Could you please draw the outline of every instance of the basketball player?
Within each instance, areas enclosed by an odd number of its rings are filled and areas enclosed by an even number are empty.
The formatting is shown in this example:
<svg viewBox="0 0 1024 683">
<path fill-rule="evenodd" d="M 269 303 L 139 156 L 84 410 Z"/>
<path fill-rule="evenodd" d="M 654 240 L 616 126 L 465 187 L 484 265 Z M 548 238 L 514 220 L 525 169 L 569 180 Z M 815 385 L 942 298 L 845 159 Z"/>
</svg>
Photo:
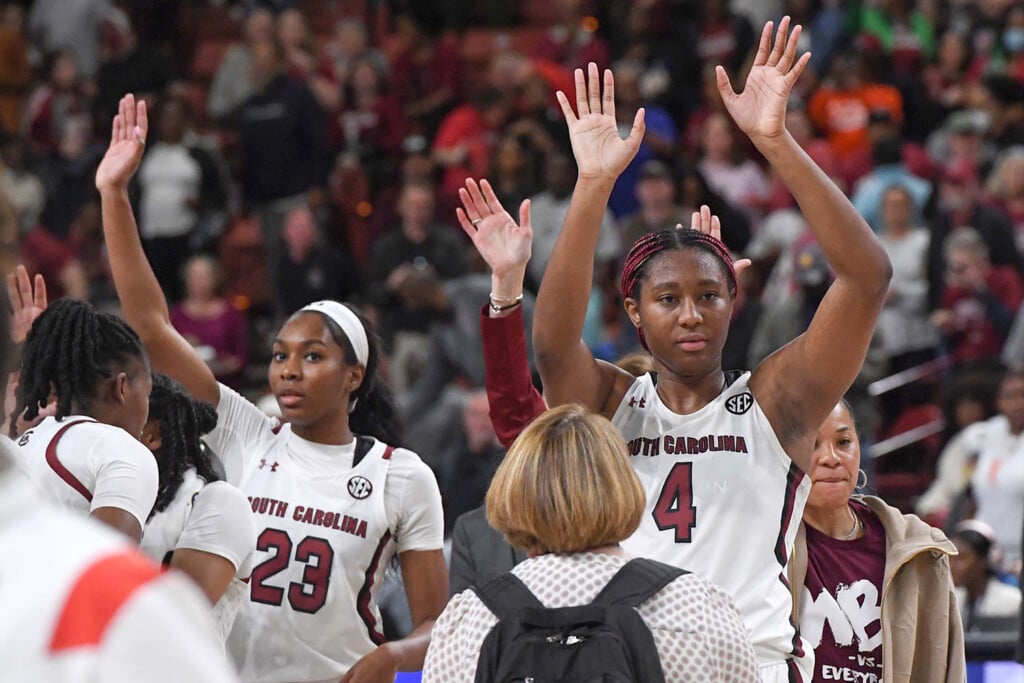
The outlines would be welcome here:
<svg viewBox="0 0 1024 683">
<path fill-rule="evenodd" d="M 211 405 L 194 400 L 181 385 L 163 374 L 154 373 L 147 424 L 143 431 L 142 441 L 153 453 L 158 463 L 160 484 L 152 515 L 146 525 L 140 549 L 154 560 L 182 571 L 196 582 L 214 606 L 213 614 L 223 642 L 227 637 L 246 592 L 244 580 L 250 577 L 256 537 L 255 520 L 249 503 L 237 488 L 220 480 L 200 439 L 216 426 L 217 416 Z"/>
<path fill-rule="evenodd" d="M 245 681 L 342 681 L 348 683 L 393 681 L 396 671 L 421 668 L 431 626 L 447 599 L 447 573 L 442 552 L 443 520 L 439 490 L 430 469 L 412 452 L 390 445 L 397 441 L 397 418 L 390 396 L 377 373 L 379 347 L 354 311 L 336 302 L 319 302 L 294 313 L 276 335 L 268 379 L 287 424 L 279 425 L 239 395 L 216 382 L 208 367 L 170 324 L 167 305 L 142 250 L 125 188 L 141 159 L 148 125 L 145 104 L 127 95 L 114 121 L 111 145 L 97 173 L 107 245 L 116 287 L 128 319 L 140 332 L 157 368 L 180 381 L 193 396 L 217 406 L 219 424 L 206 440 L 223 461 L 227 480 L 248 495 L 257 519 L 257 554 L 248 597 L 237 618 L 227 646 Z M 415 628 L 404 640 L 384 643 L 376 600 L 386 565 L 397 553 Z"/>
<path fill-rule="evenodd" d="M 235 680 L 222 654 L 215 648 L 213 629 L 199 592 L 181 576 L 160 573 L 159 567 L 142 556 L 125 537 L 55 506 L 46 506 L 10 460 L 11 441 L 0 436 L 0 549 L 0 605 L 0 680 L 9 683 L 60 681 L 67 683 L 101 683 L 139 679 L 159 683 L 183 680 L 222 683 Z M 10 322 L 5 309 L 0 309 L 0 368 L 8 367 L 7 329 Z"/>
<path fill-rule="evenodd" d="M 806 478 L 817 429 L 859 372 L 892 272 L 883 248 L 846 198 L 800 148 L 784 126 L 787 99 L 811 55 L 796 56 L 801 27 L 790 30 L 788 17 L 781 20 L 773 46 L 771 21 L 766 25 L 743 92 L 736 95 L 723 68 L 718 66 L 718 86 L 728 113 L 778 173 L 794 196 L 838 276 L 805 333 L 748 373 L 728 378 L 720 365 L 737 285 L 729 250 L 702 230 L 668 230 L 643 236 L 629 251 L 621 281 L 626 310 L 658 371 L 636 378 L 595 359 L 581 340 L 599 225 L 615 180 L 635 155 L 644 131 L 642 110 L 638 112 L 628 139 L 620 139 L 614 113 L 613 77 L 605 71 L 603 98 L 597 66 L 589 65 L 589 86 L 582 70 L 576 72 L 577 117 L 563 93 L 559 93 L 579 171 L 571 204 L 539 292 L 534 324 L 534 349 L 550 406 L 577 402 L 612 419 L 631 448 L 632 461 L 646 489 L 648 509 L 636 534 L 623 545 L 628 552 L 668 562 L 702 575 L 729 591 L 749 628 L 765 682 L 810 680 L 809 654 L 790 618 L 791 598 L 784 571 L 810 485 Z M 701 210 L 701 225 L 713 221 L 709 210 Z"/>
<path fill-rule="evenodd" d="M 13 450 L 16 462 L 47 499 L 97 519 L 139 541 L 157 494 L 158 472 L 153 456 L 139 441 L 147 416 L 152 379 L 148 360 L 138 335 L 120 318 L 96 311 L 88 303 L 61 298 L 36 317 L 25 341 L 15 409 L 12 415 L 12 426 L 20 416 L 30 423 L 36 421 L 40 409 L 54 402 L 54 416 L 47 416 L 18 437 Z"/>
</svg>

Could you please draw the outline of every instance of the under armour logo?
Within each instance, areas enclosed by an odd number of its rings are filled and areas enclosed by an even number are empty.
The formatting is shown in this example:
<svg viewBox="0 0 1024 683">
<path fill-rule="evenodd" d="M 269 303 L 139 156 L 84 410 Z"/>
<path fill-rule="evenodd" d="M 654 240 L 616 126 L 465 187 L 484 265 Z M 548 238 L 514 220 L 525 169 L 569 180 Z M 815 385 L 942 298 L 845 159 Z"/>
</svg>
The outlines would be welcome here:
<svg viewBox="0 0 1024 683">
<path fill-rule="evenodd" d="M 276 472 L 279 465 L 276 461 L 269 465 L 270 467 L 271 472 Z M 259 469 L 265 469 L 268 465 L 267 461 L 265 459 L 261 459 L 260 462 Z"/>
<path fill-rule="evenodd" d="M 641 397 L 638 401 L 636 397 L 632 397 L 630 400 L 628 405 L 631 407 L 638 407 L 642 409 L 645 408 L 645 398 Z"/>
</svg>

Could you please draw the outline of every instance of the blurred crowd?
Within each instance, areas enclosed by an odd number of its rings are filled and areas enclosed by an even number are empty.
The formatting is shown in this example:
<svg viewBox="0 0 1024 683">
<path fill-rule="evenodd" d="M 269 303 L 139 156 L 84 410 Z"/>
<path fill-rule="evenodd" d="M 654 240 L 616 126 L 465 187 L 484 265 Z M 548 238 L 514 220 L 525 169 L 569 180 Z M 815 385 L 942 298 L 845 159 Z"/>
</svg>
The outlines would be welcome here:
<svg viewBox="0 0 1024 683">
<path fill-rule="evenodd" d="M 535 238 L 526 287 L 535 293 L 556 240 L 576 178 L 555 91 L 572 88 L 572 69 L 591 61 L 615 69 L 618 118 L 625 134 L 638 107 L 646 108 L 647 133 L 639 154 L 616 185 L 601 235 L 585 340 L 599 358 L 616 359 L 639 347 L 616 292 L 622 256 L 644 232 L 689 222 L 690 212 L 705 203 L 721 218 L 726 245 L 754 264 L 744 272 L 723 368 L 749 368 L 803 332 L 833 277 L 789 193 L 726 116 L 714 82 L 718 63 L 742 83 L 762 21 L 787 13 L 803 26 L 802 47 L 814 54 L 788 115 L 788 130 L 852 200 L 884 242 L 896 274 L 868 359 L 850 395 L 866 443 L 884 446 L 908 432 L 924 435 L 876 462 L 872 483 L 941 525 L 974 516 L 993 527 L 1009 558 L 1019 561 L 1024 492 L 996 483 L 1017 465 L 1003 467 L 1024 431 L 1024 377 L 1007 371 L 1024 365 L 1024 80 L 1024 3 L 1019 0 L 596 0 L 433 2 L 370 0 L 184 1 L 40 0 L 0 3 L 0 247 L 5 271 L 22 261 L 61 294 L 116 307 L 105 256 L 94 176 L 119 96 L 130 91 L 149 101 L 154 121 L 133 195 L 146 252 L 173 307 L 174 323 L 201 351 L 221 380 L 255 397 L 263 393 L 269 334 L 284 314 L 322 297 L 357 302 L 371 316 L 388 352 L 387 372 L 405 417 L 408 441 L 436 471 L 449 520 L 478 505 L 502 453 L 488 417 L 478 316 L 491 280 L 454 219 L 457 191 L 468 177 L 489 179 L 508 211 L 531 199 Z"/>
</svg>

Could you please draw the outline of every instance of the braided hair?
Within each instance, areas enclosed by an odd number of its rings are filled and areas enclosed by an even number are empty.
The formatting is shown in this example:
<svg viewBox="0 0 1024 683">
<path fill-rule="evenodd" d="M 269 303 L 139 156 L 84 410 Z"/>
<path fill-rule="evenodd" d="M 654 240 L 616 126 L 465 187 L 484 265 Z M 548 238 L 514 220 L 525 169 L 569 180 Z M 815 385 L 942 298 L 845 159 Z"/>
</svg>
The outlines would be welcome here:
<svg viewBox="0 0 1024 683">
<path fill-rule="evenodd" d="M 213 406 L 193 398 L 182 385 L 164 374 L 154 373 L 152 390 L 150 397 L 149 421 L 158 421 L 161 445 L 155 453 L 159 475 L 159 486 L 156 501 L 150 516 L 162 511 L 171 503 L 183 481 L 185 472 L 192 468 L 208 483 L 219 479 L 211 462 L 209 453 L 199 439 L 214 429 L 217 423 L 217 414 Z"/>
<path fill-rule="evenodd" d="M 698 249 L 710 253 L 722 264 L 726 271 L 729 295 L 735 297 L 737 289 L 736 275 L 731 254 L 723 242 L 709 234 L 689 228 L 680 227 L 645 234 L 637 240 L 628 252 L 620 281 L 620 289 L 623 299 L 630 298 L 640 300 L 640 287 L 647 275 L 648 266 L 656 255 L 666 251 L 689 249 Z M 638 335 L 643 346 L 648 348 L 642 330 L 638 328 Z"/>
<path fill-rule="evenodd" d="M 93 398 L 101 381 L 112 376 L 115 366 L 136 358 L 145 361 L 146 355 L 140 337 L 124 320 L 111 314 L 98 312 L 88 303 L 70 299 L 59 299 L 48 307 L 33 323 L 24 345 L 16 405 L 11 421 L 13 431 L 18 416 L 23 414 L 30 421 L 36 418 L 40 409 L 47 405 L 51 393 L 55 393 L 57 400 L 56 418 L 61 419 L 71 414 L 75 403 L 82 404 Z"/>
</svg>

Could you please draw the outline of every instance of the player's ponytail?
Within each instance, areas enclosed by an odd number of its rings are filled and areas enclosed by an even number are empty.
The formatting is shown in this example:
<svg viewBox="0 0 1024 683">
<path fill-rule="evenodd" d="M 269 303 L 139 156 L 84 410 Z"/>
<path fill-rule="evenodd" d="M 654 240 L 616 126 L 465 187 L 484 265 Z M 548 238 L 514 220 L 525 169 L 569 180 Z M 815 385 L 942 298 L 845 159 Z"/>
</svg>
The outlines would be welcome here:
<svg viewBox="0 0 1024 683">
<path fill-rule="evenodd" d="M 358 435 L 370 436 L 390 445 L 400 445 L 402 436 L 401 424 L 396 404 L 388 386 L 378 375 L 380 342 L 367 320 L 353 310 L 362 324 L 367 336 L 368 346 L 368 355 L 363 382 L 351 395 L 352 408 L 349 417 L 349 425 L 352 432 Z M 333 338 L 343 350 L 346 363 L 353 364 L 358 362 L 352 345 L 338 324 L 328 316 L 321 314 Z"/>
<path fill-rule="evenodd" d="M 159 373 L 154 373 L 150 404 L 149 421 L 159 420 L 160 447 L 155 454 L 158 463 L 159 479 L 158 495 L 150 516 L 164 510 L 173 500 L 183 481 L 185 472 L 192 467 L 208 483 L 219 479 L 211 462 L 209 452 L 203 448 L 200 439 L 216 427 L 217 415 L 213 406 L 195 399 L 177 381 Z"/>
</svg>

